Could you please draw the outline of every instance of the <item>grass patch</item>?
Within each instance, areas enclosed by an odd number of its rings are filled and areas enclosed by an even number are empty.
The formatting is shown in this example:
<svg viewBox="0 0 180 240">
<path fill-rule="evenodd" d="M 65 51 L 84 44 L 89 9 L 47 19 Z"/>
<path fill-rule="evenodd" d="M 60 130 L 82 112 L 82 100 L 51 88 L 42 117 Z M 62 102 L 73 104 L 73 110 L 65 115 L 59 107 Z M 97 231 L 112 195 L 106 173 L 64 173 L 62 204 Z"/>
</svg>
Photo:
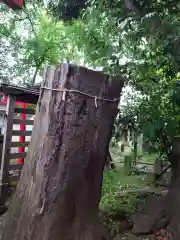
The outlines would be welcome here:
<svg viewBox="0 0 180 240">
<path fill-rule="evenodd" d="M 124 156 L 120 150 L 120 147 L 118 146 L 114 147 L 111 147 L 110 151 L 111 153 L 112 158 L 115 163 L 117 162 L 117 163 L 125 161 L 124 160 Z"/>
<path fill-rule="evenodd" d="M 130 152 L 121 153 L 120 147 L 116 146 L 110 148 L 111 155 L 116 166 L 116 169 L 105 172 L 104 175 L 102 190 L 102 195 L 100 205 L 100 216 L 101 220 L 110 232 L 110 236 L 114 237 L 117 234 L 121 233 L 127 230 L 121 230 L 125 225 L 129 227 L 130 225 L 130 218 L 132 214 L 136 212 L 139 207 L 144 205 L 151 200 L 154 196 L 161 195 L 161 189 L 155 189 L 152 183 L 153 181 L 153 175 L 151 172 L 137 175 L 133 174 L 129 176 L 126 175 L 124 169 L 124 156 L 134 154 Z M 153 163 L 157 156 L 158 155 L 153 153 L 151 154 L 147 153 L 143 153 L 143 155 L 136 161 L 146 163 Z"/>
<path fill-rule="evenodd" d="M 130 152 L 130 148 L 128 153 L 128 151 L 122 153 L 119 146 L 117 145 L 112 147 L 111 147 L 110 151 L 114 162 L 116 163 L 123 162 L 124 160 L 124 156 L 128 154 L 128 155 L 132 155 L 133 157 L 133 152 Z M 159 153 L 153 153 L 143 152 L 141 156 L 138 157 L 137 161 L 140 162 L 147 163 L 151 163 L 153 164 L 155 160 L 159 155 Z"/>
<path fill-rule="evenodd" d="M 138 175 L 126 176 L 124 173 L 123 168 L 120 167 L 115 170 L 107 171 L 104 175 L 102 191 L 102 195 L 100 205 L 100 210 L 104 212 L 112 214 L 119 213 L 125 213 L 126 215 L 130 215 L 135 209 L 137 204 L 136 203 L 138 196 L 138 190 L 140 187 L 144 187 L 144 188 L 148 185 L 149 181 L 147 175 Z"/>
<path fill-rule="evenodd" d="M 144 205 L 153 194 L 152 193 L 148 193 L 144 191 L 140 192 L 140 188 L 145 189 L 149 184 L 149 179 L 147 175 L 137 175 L 127 176 L 125 175 L 122 167 L 120 167 L 115 170 L 108 171 L 104 175 L 102 190 L 102 195 L 100 205 L 100 216 L 101 220 L 106 227 L 109 231 L 109 233 L 112 238 L 118 234 L 129 228 L 130 224 L 129 220 L 131 215 L 135 212 L 140 205 Z"/>
<path fill-rule="evenodd" d="M 152 163 L 152 165 L 155 161 L 155 160 L 159 155 L 159 153 L 151 153 L 151 154 L 147 152 L 143 152 L 142 157 L 141 155 L 140 161 L 147 163 Z"/>
</svg>

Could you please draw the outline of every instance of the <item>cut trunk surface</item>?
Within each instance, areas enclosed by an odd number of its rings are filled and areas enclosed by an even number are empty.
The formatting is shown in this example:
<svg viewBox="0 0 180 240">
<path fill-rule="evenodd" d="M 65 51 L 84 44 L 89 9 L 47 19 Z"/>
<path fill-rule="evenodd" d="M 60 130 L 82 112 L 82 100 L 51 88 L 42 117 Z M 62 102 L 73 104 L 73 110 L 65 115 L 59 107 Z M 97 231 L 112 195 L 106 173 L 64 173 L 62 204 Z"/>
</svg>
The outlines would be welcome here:
<svg viewBox="0 0 180 240">
<path fill-rule="evenodd" d="M 99 72 L 95 72 L 81 67 L 77 67 L 64 64 L 58 69 L 48 67 L 36 112 L 35 123 L 31 140 L 22 174 L 14 196 L 12 204 L 9 208 L 1 234 L 0 240 L 98 240 L 103 239 L 103 233 L 101 230 L 98 217 L 98 207 L 100 199 L 103 170 L 106 160 L 112 124 L 116 116 L 118 101 L 111 102 L 96 99 L 88 95 L 111 99 L 118 98 L 121 92 L 123 85 L 123 80 L 119 77 L 112 78 Z M 76 90 L 81 92 L 67 91 L 52 91 L 44 88 Z"/>
<path fill-rule="evenodd" d="M 172 174 L 171 181 L 169 187 L 168 193 L 164 197 L 160 197 L 151 202 L 144 210 L 140 213 L 135 214 L 132 219 L 133 221 L 133 232 L 137 234 L 144 233 L 144 234 L 157 231 L 162 228 L 167 228 L 170 232 L 172 236 L 170 239 L 176 240 L 180 240 L 180 139 L 176 139 L 173 143 L 172 149 L 172 153 L 170 158 L 172 170 Z"/>
</svg>

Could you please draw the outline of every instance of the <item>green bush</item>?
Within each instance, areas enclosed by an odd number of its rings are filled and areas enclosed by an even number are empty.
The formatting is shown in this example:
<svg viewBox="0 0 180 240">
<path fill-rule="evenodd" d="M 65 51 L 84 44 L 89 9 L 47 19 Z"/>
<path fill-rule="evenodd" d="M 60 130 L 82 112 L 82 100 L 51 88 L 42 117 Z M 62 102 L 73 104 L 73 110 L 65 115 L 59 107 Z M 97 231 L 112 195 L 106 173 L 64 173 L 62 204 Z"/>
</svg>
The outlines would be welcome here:
<svg viewBox="0 0 180 240">
<path fill-rule="evenodd" d="M 138 192 L 138 188 L 147 186 L 147 181 L 146 176 L 142 175 L 136 176 L 137 175 L 127 176 L 124 173 L 123 168 L 119 168 L 119 169 L 109 171 L 104 174 L 103 184 L 102 189 L 102 193 L 100 205 L 100 211 L 107 213 L 110 215 L 123 214 L 127 216 L 127 217 L 131 215 L 136 211 L 138 204 L 142 204 L 146 201 L 146 197 L 147 193 Z"/>
<path fill-rule="evenodd" d="M 124 228 L 129 226 L 130 222 L 130 217 L 137 209 L 140 205 L 144 205 L 152 197 L 152 193 L 137 191 L 141 187 L 147 187 L 147 176 L 136 176 L 134 175 L 130 176 L 126 176 L 124 173 L 123 168 L 117 168 L 119 169 L 109 171 L 104 174 L 103 184 L 102 189 L 102 195 L 100 205 L 100 218 L 102 222 L 107 228 L 109 231 L 109 233 L 112 238 L 121 232 L 125 230 Z"/>
</svg>

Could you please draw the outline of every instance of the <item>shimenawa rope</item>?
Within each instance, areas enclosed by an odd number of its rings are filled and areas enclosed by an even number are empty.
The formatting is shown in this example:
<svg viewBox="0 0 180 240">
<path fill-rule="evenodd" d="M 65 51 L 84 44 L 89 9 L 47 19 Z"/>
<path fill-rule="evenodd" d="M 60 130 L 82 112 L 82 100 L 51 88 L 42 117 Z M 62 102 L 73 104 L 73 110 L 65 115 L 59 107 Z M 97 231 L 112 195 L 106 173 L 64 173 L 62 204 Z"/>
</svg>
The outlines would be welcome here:
<svg viewBox="0 0 180 240">
<path fill-rule="evenodd" d="M 53 91 L 59 92 L 63 92 L 62 99 L 64 102 L 66 98 L 66 93 L 69 92 L 73 92 L 81 94 L 95 99 L 95 105 L 97 108 L 97 100 L 112 102 L 115 102 L 120 100 L 120 98 L 116 98 L 112 99 L 104 98 L 97 96 L 92 95 L 78 90 L 72 89 L 65 89 L 67 88 L 62 89 L 58 89 L 45 87 L 40 87 L 43 89 Z"/>
</svg>

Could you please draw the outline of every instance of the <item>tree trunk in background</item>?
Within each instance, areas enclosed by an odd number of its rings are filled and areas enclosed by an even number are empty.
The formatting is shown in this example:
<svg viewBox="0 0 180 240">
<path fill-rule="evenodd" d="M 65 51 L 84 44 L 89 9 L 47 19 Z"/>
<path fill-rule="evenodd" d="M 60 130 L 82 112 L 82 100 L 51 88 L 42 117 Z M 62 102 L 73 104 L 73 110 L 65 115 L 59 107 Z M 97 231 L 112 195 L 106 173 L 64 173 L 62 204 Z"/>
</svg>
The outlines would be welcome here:
<svg viewBox="0 0 180 240">
<path fill-rule="evenodd" d="M 98 216 L 98 207 L 100 199 L 103 170 L 106 159 L 111 131 L 111 127 L 116 115 L 118 102 L 97 101 L 97 108 L 95 105 L 95 99 L 76 92 L 66 92 L 66 96 L 60 92 L 42 89 L 37 107 L 35 123 L 32 136 L 31 141 L 20 181 L 17 187 L 12 204 L 8 210 L 0 240 L 98 240 L 102 239 L 102 233 L 100 227 Z M 123 86 L 123 82 L 122 78 L 109 78 L 107 75 L 80 67 L 70 66 L 64 63 L 60 69 L 56 69 L 48 68 L 44 83 L 44 86 L 51 88 L 74 89 L 93 95 L 111 99 L 118 98 L 121 92 Z"/>
<path fill-rule="evenodd" d="M 116 167 L 114 163 L 109 150 L 108 149 L 108 153 L 107 157 L 109 164 L 110 169 L 115 169 Z"/>
<path fill-rule="evenodd" d="M 134 131 L 133 142 L 133 165 L 136 165 L 138 153 L 138 148 L 137 135 L 137 131 Z"/>
<path fill-rule="evenodd" d="M 106 171 L 111 170 L 116 168 L 115 163 L 114 163 L 109 150 L 108 148 L 108 153 L 106 159 L 105 168 L 104 166 L 104 171 Z"/>
<path fill-rule="evenodd" d="M 180 240 L 180 139 L 178 138 L 174 140 L 172 148 L 172 153 L 170 159 L 172 166 L 172 175 L 170 184 L 168 192 L 165 197 L 161 197 L 151 202 L 145 209 L 145 210 L 140 213 L 135 214 L 133 218 L 133 231 L 136 233 L 146 233 L 167 227 L 172 235 L 171 239 L 176 240 Z"/>
</svg>

